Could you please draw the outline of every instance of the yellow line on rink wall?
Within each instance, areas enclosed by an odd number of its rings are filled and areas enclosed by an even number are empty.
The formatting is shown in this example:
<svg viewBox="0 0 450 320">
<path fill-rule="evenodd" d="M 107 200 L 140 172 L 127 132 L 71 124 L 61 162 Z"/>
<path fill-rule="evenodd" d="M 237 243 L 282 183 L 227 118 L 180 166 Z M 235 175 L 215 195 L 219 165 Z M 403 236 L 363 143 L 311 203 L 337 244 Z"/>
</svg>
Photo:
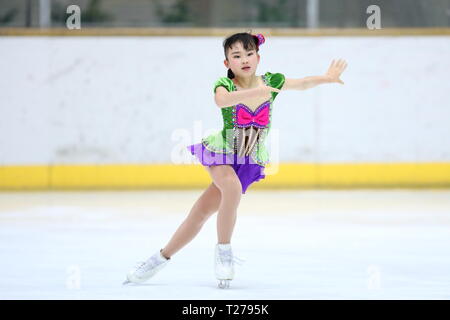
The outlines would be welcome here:
<svg viewBox="0 0 450 320">
<path fill-rule="evenodd" d="M 188 165 L 155 164 L 149 165 L 124 165 L 63 165 L 41 166 L 0 166 L 0 190 L 64 190 L 113 189 L 178 189 L 201 188 L 206 187 L 212 181 L 208 173 L 200 164 Z M 402 163 L 328 164 L 281 163 L 267 166 L 265 170 L 266 178 L 251 185 L 250 189 L 303 188 L 443 188 L 450 188 L 450 163 Z"/>
</svg>

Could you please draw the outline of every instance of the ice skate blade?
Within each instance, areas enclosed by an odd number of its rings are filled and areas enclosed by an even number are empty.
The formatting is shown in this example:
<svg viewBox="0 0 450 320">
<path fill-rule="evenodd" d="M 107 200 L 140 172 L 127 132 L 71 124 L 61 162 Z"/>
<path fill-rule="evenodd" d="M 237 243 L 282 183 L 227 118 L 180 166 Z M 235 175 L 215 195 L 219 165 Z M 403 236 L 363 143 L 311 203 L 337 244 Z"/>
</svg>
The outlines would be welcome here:
<svg viewBox="0 0 450 320">
<path fill-rule="evenodd" d="M 230 287 L 230 280 L 219 280 L 218 287 L 222 289 L 225 289 Z"/>
<path fill-rule="evenodd" d="M 127 280 L 126 280 L 121 284 L 124 285 L 131 283 L 131 281 Z"/>
</svg>

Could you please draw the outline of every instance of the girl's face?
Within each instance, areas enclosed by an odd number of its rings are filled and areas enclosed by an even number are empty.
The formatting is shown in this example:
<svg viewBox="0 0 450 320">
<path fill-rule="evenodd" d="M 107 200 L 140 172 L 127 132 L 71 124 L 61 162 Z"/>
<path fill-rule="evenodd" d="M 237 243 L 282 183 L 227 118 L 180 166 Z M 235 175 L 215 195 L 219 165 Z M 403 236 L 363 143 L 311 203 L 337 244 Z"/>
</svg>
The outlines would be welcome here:
<svg viewBox="0 0 450 320">
<path fill-rule="evenodd" d="M 228 59 L 224 61 L 225 66 L 231 69 L 235 76 L 240 77 L 249 77 L 254 75 L 260 60 L 260 57 L 256 50 L 250 48 L 247 52 L 243 47 L 241 42 L 235 42 L 232 46 L 228 51 L 227 55 Z"/>
</svg>

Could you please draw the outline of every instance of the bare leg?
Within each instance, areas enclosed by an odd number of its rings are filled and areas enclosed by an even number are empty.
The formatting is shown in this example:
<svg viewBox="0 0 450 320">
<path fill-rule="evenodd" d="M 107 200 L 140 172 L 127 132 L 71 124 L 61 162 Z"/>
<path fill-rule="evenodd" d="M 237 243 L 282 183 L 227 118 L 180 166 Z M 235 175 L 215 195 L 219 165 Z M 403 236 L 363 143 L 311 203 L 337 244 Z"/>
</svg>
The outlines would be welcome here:
<svg viewBox="0 0 450 320">
<path fill-rule="evenodd" d="M 238 177 L 233 169 L 230 165 L 209 166 L 208 170 L 212 178 L 214 183 L 220 190 L 222 195 L 219 208 L 217 220 L 217 225 L 218 243 L 224 244 L 226 243 L 230 243 L 233 231 L 236 221 L 238 204 L 239 205 L 242 193 L 242 186 Z"/>
<path fill-rule="evenodd" d="M 167 245 L 163 248 L 161 252 L 164 257 L 169 258 L 193 239 L 201 229 L 203 225 L 212 214 L 216 212 L 219 208 L 221 197 L 221 193 L 214 183 L 211 183 L 207 189 L 203 193 L 193 206 L 188 216 L 178 228 Z"/>
</svg>

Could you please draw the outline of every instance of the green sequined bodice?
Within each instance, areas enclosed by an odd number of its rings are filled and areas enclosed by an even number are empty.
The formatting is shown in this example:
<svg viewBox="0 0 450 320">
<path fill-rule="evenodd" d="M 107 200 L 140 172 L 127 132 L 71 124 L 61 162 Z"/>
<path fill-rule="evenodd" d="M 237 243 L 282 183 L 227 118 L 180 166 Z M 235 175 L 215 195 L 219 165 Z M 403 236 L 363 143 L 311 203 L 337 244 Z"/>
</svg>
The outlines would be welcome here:
<svg viewBox="0 0 450 320">
<path fill-rule="evenodd" d="M 248 118 L 256 121 L 252 116 L 252 110 L 241 104 L 221 108 L 223 120 L 223 129 L 202 139 L 202 142 L 206 149 L 218 153 L 237 154 L 241 156 L 250 156 L 255 163 L 264 166 L 269 162 L 269 155 L 265 143 L 266 138 L 270 130 L 272 117 L 273 102 L 278 93 L 276 92 L 271 92 L 271 98 L 259 106 L 255 111 L 255 113 L 264 109 L 265 115 L 259 114 L 260 119 L 267 118 L 268 111 L 268 122 L 264 122 L 264 125 L 255 122 L 251 122 L 252 125 L 243 125 L 238 123 L 237 118 L 237 108 L 239 114 L 239 119 Z M 283 86 L 285 79 L 284 75 L 280 73 L 276 73 L 266 72 L 262 77 L 266 85 L 279 89 Z M 237 90 L 232 80 L 227 77 L 223 77 L 215 82 L 213 93 L 219 85 L 225 87 L 229 92 Z"/>
</svg>

